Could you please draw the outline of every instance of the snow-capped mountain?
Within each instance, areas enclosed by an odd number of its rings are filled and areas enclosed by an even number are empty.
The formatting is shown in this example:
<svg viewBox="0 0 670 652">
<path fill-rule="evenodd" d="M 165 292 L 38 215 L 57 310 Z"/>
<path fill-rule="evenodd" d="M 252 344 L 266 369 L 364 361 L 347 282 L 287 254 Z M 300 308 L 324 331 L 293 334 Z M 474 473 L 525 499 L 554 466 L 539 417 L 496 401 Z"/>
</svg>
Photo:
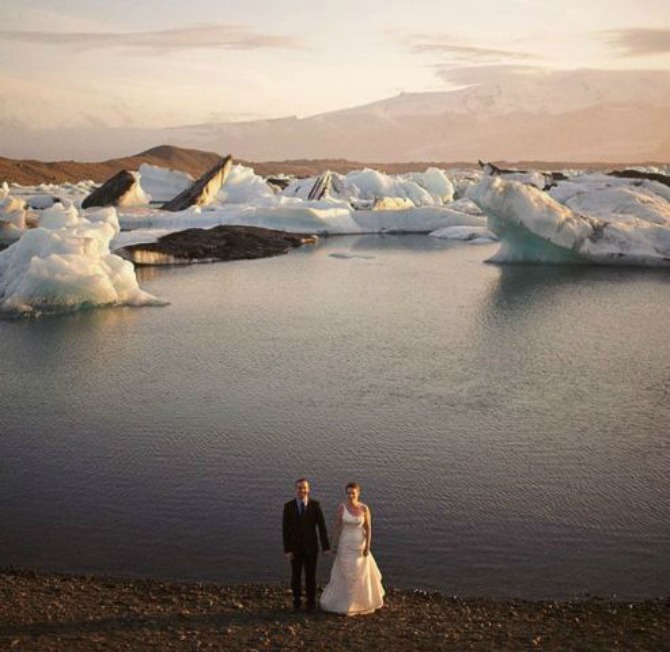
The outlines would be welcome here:
<svg viewBox="0 0 670 652">
<path fill-rule="evenodd" d="M 216 151 L 255 161 L 316 158 L 346 158 L 352 160 L 382 162 L 421 160 L 425 161 L 530 160 L 589 162 L 633 162 L 670 160 L 670 71 L 611 71 L 599 70 L 551 71 L 516 66 L 512 68 L 482 68 L 445 72 L 445 80 L 462 87 L 450 91 L 407 93 L 373 103 L 309 117 L 227 123 L 210 123 L 166 129 L 142 129 L 91 127 L 58 132 L 29 132 L 38 156 L 105 158 L 162 143 Z M 16 145 L 25 145 L 26 132 L 0 127 L 0 139 L 8 150 L 0 154 L 17 156 Z M 58 152 L 45 150 L 50 142 L 58 145 Z"/>
<path fill-rule="evenodd" d="M 294 117 L 278 120 L 193 126 L 169 131 L 169 141 L 178 144 L 232 151 L 251 160 L 294 158 L 344 158 L 373 161 L 434 160 L 444 161 L 473 160 L 480 158 L 516 160 L 621 161 L 663 160 L 670 157 L 670 71 L 541 71 L 525 68 L 510 70 L 481 69 L 455 77 L 452 82 L 472 84 L 458 90 L 427 93 L 407 93 L 371 104 L 300 119 Z"/>
</svg>

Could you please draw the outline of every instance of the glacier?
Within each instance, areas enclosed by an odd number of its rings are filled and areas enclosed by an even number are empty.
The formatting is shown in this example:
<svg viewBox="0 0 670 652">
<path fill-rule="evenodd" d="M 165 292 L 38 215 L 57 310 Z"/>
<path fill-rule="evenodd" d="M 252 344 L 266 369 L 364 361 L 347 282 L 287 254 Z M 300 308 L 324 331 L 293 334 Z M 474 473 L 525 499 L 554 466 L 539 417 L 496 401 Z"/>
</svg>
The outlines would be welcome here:
<svg viewBox="0 0 670 652">
<path fill-rule="evenodd" d="M 612 208 L 611 197 L 604 205 L 609 206 L 608 219 L 580 213 L 533 186 L 496 177 L 485 176 L 468 190 L 468 196 L 486 213 L 488 228 L 500 239 L 500 248 L 488 262 L 509 263 L 592 264 L 670 267 L 670 205 L 662 210 L 653 212 L 653 217 L 643 212 L 636 216 L 625 214 L 619 216 Z M 667 210 L 667 220 L 663 215 Z"/>
</svg>

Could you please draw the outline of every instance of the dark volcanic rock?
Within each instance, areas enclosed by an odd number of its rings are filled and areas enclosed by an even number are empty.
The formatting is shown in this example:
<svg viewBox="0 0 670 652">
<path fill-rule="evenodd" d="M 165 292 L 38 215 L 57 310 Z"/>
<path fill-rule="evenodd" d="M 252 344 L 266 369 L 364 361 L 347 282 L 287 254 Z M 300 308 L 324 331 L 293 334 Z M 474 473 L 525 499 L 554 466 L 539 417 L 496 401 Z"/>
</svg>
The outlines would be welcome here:
<svg viewBox="0 0 670 652">
<path fill-rule="evenodd" d="M 501 168 L 490 162 L 485 162 L 479 159 L 478 163 L 480 167 L 488 174 L 492 176 L 498 176 L 506 174 L 515 174 L 519 173 L 524 174 L 529 172 L 526 170 Z"/>
<path fill-rule="evenodd" d="M 208 171 L 194 182 L 191 186 L 175 197 L 163 205 L 161 209 L 173 212 L 182 211 L 194 205 L 202 206 L 211 203 L 225 181 L 232 166 L 232 156 L 228 155 L 220 161 Z"/>
<path fill-rule="evenodd" d="M 624 170 L 615 170 L 608 173 L 611 176 L 622 178 L 640 179 L 645 180 L 655 181 L 670 187 L 670 176 L 657 173 L 649 173 L 631 169 L 626 169 Z"/>
<path fill-rule="evenodd" d="M 122 170 L 106 181 L 101 187 L 94 191 L 83 200 L 81 208 L 112 206 L 116 205 L 119 201 L 137 182 L 136 176 L 132 173 L 125 170 Z"/>
<path fill-rule="evenodd" d="M 346 617 L 325 613 L 293 613 L 290 593 L 287 585 L 259 584 L 228 586 L 206 583 L 180 583 L 155 580 L 63 575 L 26 571 L 0 570 L 0 649 L 41 651 L 140 650 L 183 651 L 203 650 L 239 652 L 254 650 L 294 651 L 319 650 L 330 652 L 460 651 L 505 652 L 539 650 L 543 652 L 607 650 L 628 651 L 667 650 L 670 627 L 670 602 L 667 598 L 632 601 L 596 598 L 566 601 L 465 598 L 424 591 L 388 589 L 383 609 L 367 616 Z"/>
<path fill-rule="evenodd" d="M 283 176 L 270 176 L 265 179 L 268 184 L 276 187 L 280 190 L 284 190 L 290 185 L 294 178 L 295 177 Z"/>
<path fill-rule="evenodd" d="M 485 174 L 492 176 L 502 176 L 510 174 L 528 174 L 529 170 L 515 169 L 509 169 L 501 168 L 492 163 L 479 160 L 478 162 L 479 166 L 483 169 Z M 545 192 L 556 186 L 558 181 L 563 181 L 568 179 L 568 176 L 561 172 L 538 172 L 545 177 L 545 186 L 542 188 Z"/>
<path fill-rule="evenodd" d="M 190 229 L 166 235 L 154 243 L 137 244 L 122 248 L 116 252 L 137 265 L 187 264 L 197 262 L 231 261 L 245 259 L 252 259 L 280 255 L 305 243 L 317 241 L 317 236 L 308 234 L 295 234 L 255 227 L 225 225 L 207 229 Z"/>
</svg>

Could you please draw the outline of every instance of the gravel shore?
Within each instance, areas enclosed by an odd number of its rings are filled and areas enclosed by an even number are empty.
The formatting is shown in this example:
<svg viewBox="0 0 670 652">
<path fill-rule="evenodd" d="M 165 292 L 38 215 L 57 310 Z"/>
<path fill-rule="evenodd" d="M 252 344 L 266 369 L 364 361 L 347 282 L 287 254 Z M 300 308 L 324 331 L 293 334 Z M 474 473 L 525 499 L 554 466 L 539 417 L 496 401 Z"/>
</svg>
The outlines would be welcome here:
<svg viewBox="0 0 670 652">
<path fill-rule="evenodd" d="M 225 585 L 66 575 L 14 569 L 0 570 L 0 650 L 227 650 L 231 651 L 316 649 L 330 652 L 365 650 L 622 650 L 670 650 L 670 598 L 635 601 L 593 598 L 558 602 L 449 597 L 441 594 L 390 588 L 384 608 L 372 615 L 349 618 L 320 612 L 314 614 L 292 613 L 289 589 L 279 585 Z"/>
</svg>

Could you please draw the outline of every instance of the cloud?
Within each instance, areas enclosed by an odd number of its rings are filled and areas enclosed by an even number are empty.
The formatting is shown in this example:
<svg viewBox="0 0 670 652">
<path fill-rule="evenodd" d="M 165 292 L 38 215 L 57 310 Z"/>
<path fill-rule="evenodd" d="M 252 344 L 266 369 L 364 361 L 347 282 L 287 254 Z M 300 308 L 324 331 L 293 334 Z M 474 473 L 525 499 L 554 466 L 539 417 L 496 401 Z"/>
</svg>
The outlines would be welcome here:
<svg viewBox="0 0 670 652">
<path fill-rule="evenodd" d="M 130 49 L 153 53 L 199 49 L 253 50 L 262 49 L 299 49 L 304 47 L 302 40 L 294 36 L 276 35 L 257 32 L 247 26 L 238 24 L 214 24 L 145 32 L 124 33 L 106 32 L 58 32 L 36 31 L 14 31 L 0 30 L 0 41 L 21 42 L 71 48 L 78 50 L 85 50 L 119 48 Z"/>
<path fill-rule="evenodd" d="M 403 44 L 414 54 L 436 54 L 443 55 L 451 61 L 467 61 L 473 63 L 488 63 L 512 60 L 534 60 L 540 58 L 536 55 L 526 52 L 479 46 L 466 43 L 451 35 L 439 34 L 415 33 L 400 37 Z"/>
<path fill-rule="evenodd" d="M 437 75 L 444 81 L 456 86 L 464 86 L 505 82 L 514 79 L 519 79 L 532 77 L 541 78 L 556 73 L 544 68 L 521 65 L 489 65 L 458 68 L 443 67 L 437 69 Z"/>
<path fill-rule="evenodd" d="M 630 28 L 631 29 L 612 30 L 604 32 L 605 38 L 614 48 L 619 49 L 624 56 L 638 56 L 662 54 L 666 54 L 670 53 L 670 29 Z"/>
</svg>

